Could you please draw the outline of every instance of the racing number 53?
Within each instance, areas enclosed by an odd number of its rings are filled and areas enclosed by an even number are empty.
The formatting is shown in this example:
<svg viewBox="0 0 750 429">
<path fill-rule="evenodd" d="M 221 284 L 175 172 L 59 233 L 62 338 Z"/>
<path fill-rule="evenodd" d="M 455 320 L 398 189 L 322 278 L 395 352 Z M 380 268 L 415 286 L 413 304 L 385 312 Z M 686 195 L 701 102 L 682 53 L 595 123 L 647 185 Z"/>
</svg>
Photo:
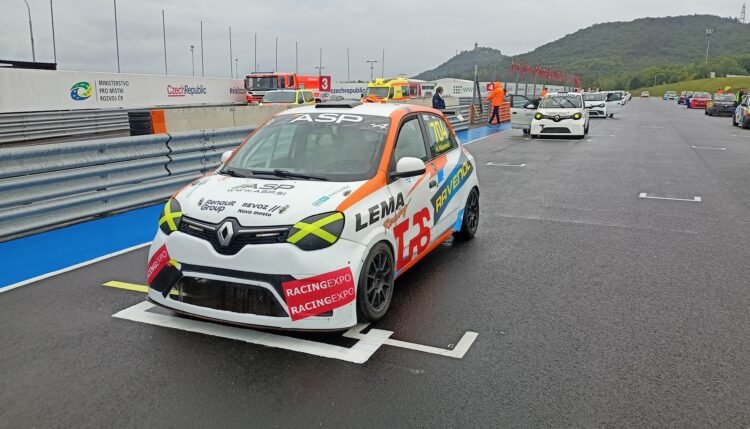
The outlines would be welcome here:
<svg viewBox="0 0 750 429">
<path fill-rule="evenodd" d="M 396 266 L 397 270 L 403 269 L 416 256 L 425 251 L 431 241 L 430 214 L 429 209 L 425 207 L 415 213 L 411 219 L 406 219 L 395 226 L 393 232 L 398 245 L 397 256 L 397 262 Z M 405 241 L 406 232 L 412 229 L 417 229 L 416 235 L 408 240 L 408 248 Z"/>
</svg>

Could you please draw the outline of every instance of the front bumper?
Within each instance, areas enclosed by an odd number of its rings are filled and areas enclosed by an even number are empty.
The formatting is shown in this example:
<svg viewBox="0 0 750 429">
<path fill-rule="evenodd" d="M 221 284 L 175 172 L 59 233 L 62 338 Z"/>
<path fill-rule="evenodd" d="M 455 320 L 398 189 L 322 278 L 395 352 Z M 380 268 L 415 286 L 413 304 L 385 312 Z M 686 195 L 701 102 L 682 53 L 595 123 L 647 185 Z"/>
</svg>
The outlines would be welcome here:
<svg viewBox="0 0 750 429">
<path fill-rule="evenodd" d="M 583 118 L 578 120 L 568 119 L 564 119 L 557 122 L 551 119 L 533 120 L 531 126 L 531 135 L 568 135 L 583 136 L 585 133 L 585 121 Z"/>
<path fill-rule="evenodd" d="M 603 108 L 591 108 L 593 109 L 589 109 L 589 116 L 592 117 L 606 117 L 607 115 L 606 110 Z"/>
<path fill-rule="evenodd" d="M 351 269 L 355 291 L 363 261 L 367 250 L 366 246 L 348 240 L 340 239 L 329 248 L 313 251 L 304 251 L 292 244 L 284 243 L 246 245 L 233 255 L 223 255 L 218 253 L 209 242 L 178 231 L 167 236 L 159 230 L 150 248 L 149 259 L 161 246 L 166 245 L 170 257 L 178 262 L 183 276 L 175 285 L 172 293 L 165 297 L 159 292 L 150 288 L 148 294 L 150 300 L 157 304 L 188 315 L 240 325 L 268 327 L 293 330 L 333 330 L 346 329 L 357 324 L 356 300 L 322 314 L 293 321 L 283 292 L 282 283 L 332 272 L 347 267 Z"/>
</svg>

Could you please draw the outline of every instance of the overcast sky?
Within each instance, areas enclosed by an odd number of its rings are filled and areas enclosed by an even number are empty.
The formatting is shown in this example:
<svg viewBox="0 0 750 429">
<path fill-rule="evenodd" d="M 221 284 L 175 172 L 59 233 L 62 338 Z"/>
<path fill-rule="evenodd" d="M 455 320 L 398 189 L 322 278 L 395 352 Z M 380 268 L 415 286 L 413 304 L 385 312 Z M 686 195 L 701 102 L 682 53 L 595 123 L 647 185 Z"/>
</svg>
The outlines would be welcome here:
<svg viewBox="0 0 750 429">
<path fill-rule="evenodd" d="M 430 1 L 282 0 L 263 1 L 230 0 L 118 0 L 118 15 L 121 71 L 131 73 L 164 73 L 161 9 L 165 9 L 169 74 L 191 75 L 190 45 L 194 43 L 196 75 L 201 73 L 200 46 L 200 20 L 204 22 L 205 76 L 230 77 L 229 26 L 232 26 L 233 56 L 237 58 L 241 76 L 253 69 L 253 33 L 258 32 L 258 70 L 274 70 L 274 37 L 279 39 L 278 69 L 293 72 L 295 64 L 294 41 L 299 42 L 299 72 L 306 74 L 317 74 L 319 48 L 323 48 L 323 65 L 336 81 L 347 79 L 346 49 L 350 49 L 351 79 L 369 79 L 368 59 L 381 59 L 382 49 L 386 50 L 385 75 L 414 74 L 438 66 L 460 50 L 470 49 L 474 43 L 499 49 L 506 54 L 519 54 L 596 23 L 632 20 L 640 17 L 700 14 L 738 17 L 743 0 L 525 0 L 520 1 L 436 0 Z M 113 0 L 53 0 L 58 63 L 62 70 L 116 71 Z M 0 59 L 32 60 L 27 13 L 23 0 L 0 0 Z M 49 0 L 28 0 L 32 14 L 37 61 L 51 61 L 53 57 Z M 378 63 L 375 74 L 380 75 Z"/>
</svg>

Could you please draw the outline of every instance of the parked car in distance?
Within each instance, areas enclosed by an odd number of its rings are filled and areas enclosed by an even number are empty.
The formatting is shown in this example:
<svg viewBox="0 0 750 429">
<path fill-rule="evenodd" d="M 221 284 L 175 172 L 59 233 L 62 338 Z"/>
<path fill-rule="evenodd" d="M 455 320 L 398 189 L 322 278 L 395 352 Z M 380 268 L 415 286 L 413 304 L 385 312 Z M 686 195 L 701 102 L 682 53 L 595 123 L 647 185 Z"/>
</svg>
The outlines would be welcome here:
<svg viewBox="0 0 750 429">
<path fill-rule="evenodd" d="M 687 91 L 682 91 L 677 99 L 677 103 L 680 104 L 684 104 L 686 99 Z"/>
<path fill-rule="evenodd" d="M 735 101 L 735 94 L 729 93 L 717 94 L 719 93 L 713 95 L 712 100 L 706 105 L 706 115 L 710 116 L 721 115 L 733 115 L 735 109 L 734 105 Z"/>
<path fill-rule="evenodd" d="M 663 97 L 664 100 L 673 100 L 677 99 L 677 95 L 675 91 L 666 91 Z"/>
<path fill-rule="evenodd" d="M 690 109 L 705 109 L 707 105 L 711 100 L 711 95 L 706 92 L 696 92 L 690 100 L 688 107 Z"/>
<path fill-rule="evenodd" d="M 650 93 L 648 91 L 645 91 L 641 92 L 641 98 L 650 98 Z"/>
<path fill-rule="evenodd" d="M 750 127 L 750 95 L 745 95 L 742 99 L 740 104 L 736 107 L 732 122 L 733 126 L 739 126 L 742 128 L 746 128 Z"/>
</svg>

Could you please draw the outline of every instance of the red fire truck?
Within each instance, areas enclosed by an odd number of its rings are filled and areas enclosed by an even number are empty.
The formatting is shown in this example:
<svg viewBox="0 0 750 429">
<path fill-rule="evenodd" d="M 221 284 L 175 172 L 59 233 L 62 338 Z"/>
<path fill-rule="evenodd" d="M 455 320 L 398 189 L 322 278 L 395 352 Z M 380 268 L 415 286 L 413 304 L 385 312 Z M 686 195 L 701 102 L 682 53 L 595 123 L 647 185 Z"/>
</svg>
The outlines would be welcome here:
<svg viewBox="0 0 750 429">
<path fill-rule="evenodd" d="M 272 72 L 267 73 L 262 72 L 248 74 L 245 79 L 245 86 L 247 93 L 247 101 L 250 103 L 257 103 L 261 101 L 268 90 L 289 89 L 303 89 L 312 90 L 317 101 L 327 98 L 331 89 L 331 76 L 301 76 L 294 73 Z"/>
</svg>

